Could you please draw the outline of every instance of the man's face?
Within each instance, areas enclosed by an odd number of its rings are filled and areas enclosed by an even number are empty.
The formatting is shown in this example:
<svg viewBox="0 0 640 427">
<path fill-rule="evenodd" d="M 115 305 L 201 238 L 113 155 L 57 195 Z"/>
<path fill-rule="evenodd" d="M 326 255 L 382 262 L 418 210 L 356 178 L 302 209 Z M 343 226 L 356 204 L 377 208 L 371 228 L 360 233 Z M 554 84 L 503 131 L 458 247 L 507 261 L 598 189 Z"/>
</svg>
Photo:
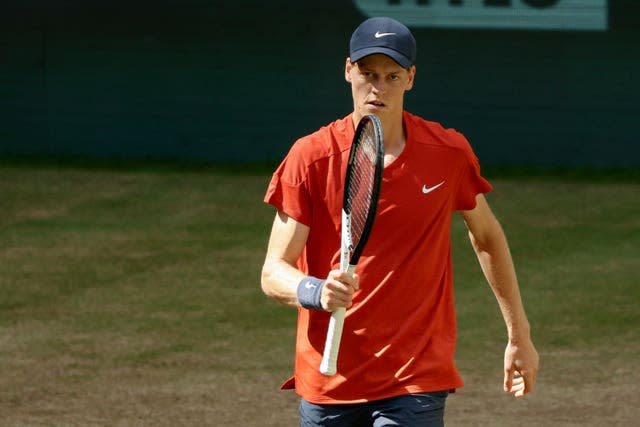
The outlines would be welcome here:
<svg viewBox="0 0 640 427">
<path fill-rule="evenodd" d="M 402 117 L 404 92 L 412 88 L 415 74 L 415 66 L 405 69 L 388 56 L 381 54 L 373 54 L 353 63 L 347 58 L 345 69 L 345 79 L 352 85 L 352 94 L 354 105 L 355 118 L 358 122 L 362 116 L 369 114 L 376 114 L 384 122 L 394 117 Z"/>
</svg>

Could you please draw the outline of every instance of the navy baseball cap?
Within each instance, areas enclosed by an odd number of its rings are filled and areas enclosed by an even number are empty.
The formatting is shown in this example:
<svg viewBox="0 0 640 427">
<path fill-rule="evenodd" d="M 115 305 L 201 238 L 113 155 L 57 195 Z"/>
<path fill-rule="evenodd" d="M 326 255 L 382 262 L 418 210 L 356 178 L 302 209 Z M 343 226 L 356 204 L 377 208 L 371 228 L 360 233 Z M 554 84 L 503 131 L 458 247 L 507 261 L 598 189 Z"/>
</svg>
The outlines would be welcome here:
<svg viewBox="0 0 640 427">
<path fill-rule="evenodd" d="M 386 17 L 374 17 L 366 20 L 360 24 L 352 34 L 350 42 L 350 58 L 353 63 L 369 55 L 376 54 L 383 54 L 390 57 L 403 67 L 407 68 L 414 64 L 417 52 L 415 39 L 408 28 L 401 23 L 393 19 Z"/>
</svg>

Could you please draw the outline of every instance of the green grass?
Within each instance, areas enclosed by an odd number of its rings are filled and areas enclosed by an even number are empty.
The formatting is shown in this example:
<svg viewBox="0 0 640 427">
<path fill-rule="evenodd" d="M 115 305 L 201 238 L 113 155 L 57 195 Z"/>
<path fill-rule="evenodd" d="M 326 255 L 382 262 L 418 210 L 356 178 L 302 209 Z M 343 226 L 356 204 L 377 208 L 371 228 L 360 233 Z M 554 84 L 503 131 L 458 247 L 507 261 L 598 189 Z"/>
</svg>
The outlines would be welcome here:
<svg viewBox="0 0 640 427">
<path fill-rule="evenodd" d="M 292 369 L 295 312 L 267 300 L 260 291 L 259 274 L 274 211 L 260 202 L 269 179 L 265 166 L 231 167 L 179 164 L 67 163 L 2 159 L 0 167 L 0 425 L 167 425 L 274 426 L 296 425 L 295 395 L 276 390 Z M 640 256 L 640 187 L 636 172 L 598 173 L 510 173 L 497 170 L 492 177 L 496 190 L 488 197 L 509 238 L 536 343 L 543 359 L 538 392 L 525 402 L 495 413 L 485 408 L 505 406 L 500 389 L 504 327 L 492 296 L 484 280 L 459 220 L 452 229 L 459 322 L 458 362 L 468 385 L 449 401 L 448 421 L 454 425 L 521 425 L 514 421 L 533 413 L 549 413 L 562 425 L 572 425 L 571 410 L 592 414 L 588 421 L 575 417 L 576 425 L 603 425 L 612 420 L 623 423 L 640 415 L 631 403 L 640 378 L 633 368 L 640 346 L 637 339 Z M 628 403 L 611 418 L 607 408 Z M 533 418 L 529 425 L 543 425 L 548 420 Z M 483 415 L 493 420 L 482 424 Z"/>
<path fill-rule="evenodd" d="M 606 337 L 623 341 L 631 339 L 640 318 L 636 309 L 638 292 L 637 287 L 640 264 L 640 204 L 638 200 L 639 184 L 547 181 L 509 181 L 497 180 L 495 190 L 489 198 L 508 235 L 528 310 L 534 322 L 539 318 L 543 321 L 535 330 L 539 343 L 574 347 L 579 343 L 590 347 Z M 471 252 L 457 249 L 454 253 L 466 256 L 457 266 L 472 265 Z M 569 335 L 574 328 L 582 328 L 579 334 Z"/>
</svg>

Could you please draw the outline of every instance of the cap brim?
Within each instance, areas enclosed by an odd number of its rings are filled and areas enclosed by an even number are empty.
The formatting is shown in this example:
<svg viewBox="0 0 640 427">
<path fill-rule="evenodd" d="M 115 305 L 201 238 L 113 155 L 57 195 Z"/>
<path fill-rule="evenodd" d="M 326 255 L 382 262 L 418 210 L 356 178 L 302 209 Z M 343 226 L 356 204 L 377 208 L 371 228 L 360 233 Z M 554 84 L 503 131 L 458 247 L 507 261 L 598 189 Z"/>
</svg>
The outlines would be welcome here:
<svg viewBox="0 0 640 427">
<path fill-rule="evenodd" d="M 413 64 L 411 60 L 402 54 L 395 50 L 389 48 L 381 47 L 368 47 L 370 48 L 361 49 L 351 53 L 350 58 L 353 63 L 367 56 L 375 54 L 383 54 L 391 58 L 404 68 L 408 68 Z"/>
</svg>

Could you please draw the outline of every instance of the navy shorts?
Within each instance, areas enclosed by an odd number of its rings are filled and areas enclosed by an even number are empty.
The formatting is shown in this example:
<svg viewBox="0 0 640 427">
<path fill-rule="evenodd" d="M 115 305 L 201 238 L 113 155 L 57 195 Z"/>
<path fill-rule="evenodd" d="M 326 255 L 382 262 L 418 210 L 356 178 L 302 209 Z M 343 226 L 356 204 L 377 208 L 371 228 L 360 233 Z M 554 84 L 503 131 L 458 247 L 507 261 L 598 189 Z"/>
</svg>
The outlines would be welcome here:
<svg viewBox="0 0 640 427">
<path fill-rule="evenodd" d="M 341 404 L 321 405 L 310 403 L 302 399 L 300 405 L 300 427 L 383 427 L 392 426 L 415 427 L 443 427 L 445 402 L 448 395 L 447 391 L 404 395 L 377 401 L 358 404 Z"/>
</svg>

